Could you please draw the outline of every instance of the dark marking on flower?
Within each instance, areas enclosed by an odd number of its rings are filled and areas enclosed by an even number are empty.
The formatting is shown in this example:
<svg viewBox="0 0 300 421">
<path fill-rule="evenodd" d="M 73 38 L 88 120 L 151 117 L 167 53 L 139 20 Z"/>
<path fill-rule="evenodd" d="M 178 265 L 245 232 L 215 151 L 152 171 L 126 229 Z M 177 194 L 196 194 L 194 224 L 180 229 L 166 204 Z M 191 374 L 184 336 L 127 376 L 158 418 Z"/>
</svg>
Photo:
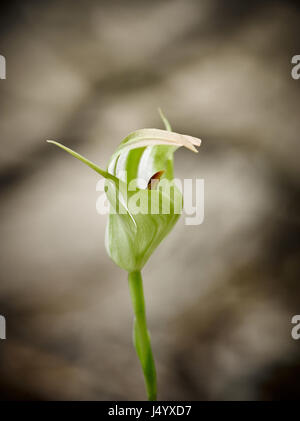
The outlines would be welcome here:
<svg viewBox="0 0 300 421">
<path fill-rule="evenodd" d="M 162 175 L 164 174 L 165 170 L 161 170 L 161 171 L 156 172 L 150 179 L 148 183 L 147 188 L 150 190 L 155 190 L 159 182 Z"/>
</svg>

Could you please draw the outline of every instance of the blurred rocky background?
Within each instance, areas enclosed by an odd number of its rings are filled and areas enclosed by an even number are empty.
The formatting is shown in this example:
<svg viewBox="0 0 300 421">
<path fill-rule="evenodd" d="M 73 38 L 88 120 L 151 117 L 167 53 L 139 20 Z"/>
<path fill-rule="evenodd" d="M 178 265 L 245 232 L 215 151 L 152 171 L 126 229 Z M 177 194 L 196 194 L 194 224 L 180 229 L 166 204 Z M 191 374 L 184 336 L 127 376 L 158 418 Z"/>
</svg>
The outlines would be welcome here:
<svg viewBox="0 0 300 421">
<path fill-rule="evenodd" d="M 52 1 L 12 1 L 0 12 L 0 52 L 7 59 L 7 79 L 0 81 L 1 198 L 0 219 L 1 251 L 0 313 L 7 319 L 7 339 L 0 341 L 0 399 L 63 400 L 132 400 L 145 398 L 142 374 L 131 342 L 132 318 L 126 275 L 107 258 L 104 246 L 106 217 L 96 214 L 96 174 L 55 147 L 44 142 L 55 138 L 104 166 L 118 143 L 132 130 L 145 127 L 162 127 L 156 108 L 162 107 L 175 131 L 199 137 L 204 141 L 197 155 L 181 149 L 175 155 L 175 170 L 178 177 L 205 179 L 205 220 L 201 226 L 185 226 L 183 218 L 149 261 L 144 271 L 147 311 L 157 365 L 160 399 L 185 400 L 255 400 L 292 399 L 300 398 L 300 342 L 291 338 L 291 317 L 300 313 L 299 178 L 300 82 L 291 78 L 291 56 L 300 53 L 299 11 L 296 1 L 271 1 L 161 0 L 143 1 L 56 0 Z"/>
</svg>

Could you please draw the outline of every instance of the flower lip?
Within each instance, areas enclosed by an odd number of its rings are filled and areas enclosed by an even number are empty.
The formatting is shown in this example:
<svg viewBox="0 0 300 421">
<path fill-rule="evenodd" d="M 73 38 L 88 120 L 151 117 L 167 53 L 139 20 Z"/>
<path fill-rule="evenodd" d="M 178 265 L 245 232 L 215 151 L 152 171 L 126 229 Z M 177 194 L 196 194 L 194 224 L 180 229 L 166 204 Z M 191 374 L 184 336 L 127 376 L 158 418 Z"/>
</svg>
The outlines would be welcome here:
<svg viewBox="0 0 300 421">
<path fill-rule="evenodd" d="M 147 188 L 150 190 L 156 189 L 157 186 L 159 182 L 161 177 L 165 172 L 165 170 L 161 170 L 161 171 L 156 172 L 150 179 L 147 185 Z"/>
</svg>

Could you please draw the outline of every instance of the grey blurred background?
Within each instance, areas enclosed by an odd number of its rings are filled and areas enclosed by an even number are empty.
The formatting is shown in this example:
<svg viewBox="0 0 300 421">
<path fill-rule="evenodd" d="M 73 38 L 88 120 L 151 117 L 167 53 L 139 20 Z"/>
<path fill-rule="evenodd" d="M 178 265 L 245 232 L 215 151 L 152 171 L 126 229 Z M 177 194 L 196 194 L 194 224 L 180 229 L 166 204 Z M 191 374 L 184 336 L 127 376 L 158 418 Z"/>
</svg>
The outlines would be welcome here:
<svg viewBox="0 0 300 421">
<path fill-rule="evenodd" d="M 156 108 L 162 107 L 175 131 L 199 137 L 204 141 L 197 155 L 181 149 L 175 154 L 176 177 L 205 178 L 205 222 L 199 226 L 184 226 L 184 217 L 151 258 L 143 272 L 148 316 L 157 366 L 160 399 L 203 400 L 251 400 L 296 399 L 300 397 L 300 342 L 291 338 L 291 317 L 300 313 L 299 178 L 300 82 L 291 78 L 291 56 L 300 53 L 299 9 L 293 1 L 218 1 L 172 0 L 132 1 L 12 1 L 0 13 L 0 52 L 7 59 L 7 79 L 0 81 L 1 197 L 1 256 L 0 313 L 7 319 L 7 339 L 0 342 L 0 399 L 67 400 L 122 400 L 145 399 L 142 374 L 131 342 L 132 318 L 126 275 L 106 255 L 104 244 L 106 218 L 95 213 L 97 175 L 66 154 L 44 141 L 49 138 L 58 140 L 104 166 L 121 139 L 135 128 L 162 127 Z"/>
</svg>

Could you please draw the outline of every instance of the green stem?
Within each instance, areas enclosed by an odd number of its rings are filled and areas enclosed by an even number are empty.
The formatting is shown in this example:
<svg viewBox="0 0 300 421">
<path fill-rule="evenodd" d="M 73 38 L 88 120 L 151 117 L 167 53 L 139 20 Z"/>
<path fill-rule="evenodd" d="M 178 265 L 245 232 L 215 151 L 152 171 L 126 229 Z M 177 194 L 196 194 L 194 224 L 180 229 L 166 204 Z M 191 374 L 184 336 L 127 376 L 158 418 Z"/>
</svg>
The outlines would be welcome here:
<svg viewBox="0 0 300 421">
<path fill-rule="evenodd" d="M 142 278 L 140 271 L 130 272 L 128 276 L 130 293 L 132 301 L 135 316 L 133 338 L 135 348 L 141 364 L 144 375 L 148 399 L 150 401 L 156 400 L 157 391 L 156 380 L 156 374 L 155 365 L 152 352 L 149 333 L 147 327 Z"/>
</svg>

